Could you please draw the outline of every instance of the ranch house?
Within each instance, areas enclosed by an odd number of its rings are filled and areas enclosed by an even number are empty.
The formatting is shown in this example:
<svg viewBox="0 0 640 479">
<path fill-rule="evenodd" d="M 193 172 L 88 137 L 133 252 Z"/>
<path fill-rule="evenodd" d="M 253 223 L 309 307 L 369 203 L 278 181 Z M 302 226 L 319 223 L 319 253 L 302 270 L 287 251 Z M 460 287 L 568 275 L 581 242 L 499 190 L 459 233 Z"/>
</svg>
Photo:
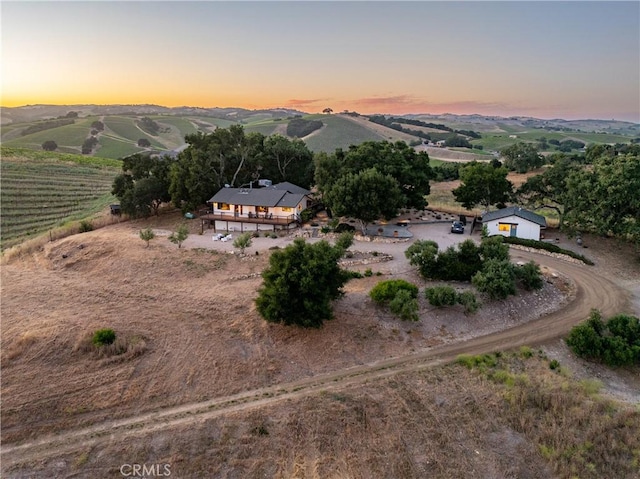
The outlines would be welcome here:
<svg viewBox="0 0 640 479">
<path fill-rule="evenodd" d="M 513 206 L 484 214 L 482 220 L 483 226 L 487 227 L 489 236 L 498 235 L 516 237 L 526 239 L 540 240 L 541 236 L 541 229 L 546 228 L 546 221 L 544 217 L 528 210 L 515 206 Z"/>
<path fill-rule="evenodd" d="M 298 226 L 300 222 L 300 213 L 308 207 L 310 191 L 288 182 L 256 188 L 236 188 L 226 187 L 221 189 L 208 201 L 209 209 L 200 215 L 203 231 L 205 223 L 216 231 L 235 231 L 242 232 L 287 229 Z"/>
</svg>

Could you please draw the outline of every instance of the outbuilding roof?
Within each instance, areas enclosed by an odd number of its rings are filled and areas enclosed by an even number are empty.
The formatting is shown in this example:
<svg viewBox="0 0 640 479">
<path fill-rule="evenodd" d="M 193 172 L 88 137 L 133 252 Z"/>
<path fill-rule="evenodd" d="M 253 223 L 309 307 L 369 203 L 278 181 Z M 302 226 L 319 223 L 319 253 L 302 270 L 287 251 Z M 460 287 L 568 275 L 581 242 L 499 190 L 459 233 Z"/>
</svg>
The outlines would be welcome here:
<svg viewBox="0 0 640 479">
<path fill-rule="evenodd" d="M 530 211 L 517 206 L 512 206 L 484 214 L 482 218 L 483 223 L 511 216 L 516 216 L 537 224 L 543 227 L 546 227 L 546 219 L 542 216 Z"/>
</svg>

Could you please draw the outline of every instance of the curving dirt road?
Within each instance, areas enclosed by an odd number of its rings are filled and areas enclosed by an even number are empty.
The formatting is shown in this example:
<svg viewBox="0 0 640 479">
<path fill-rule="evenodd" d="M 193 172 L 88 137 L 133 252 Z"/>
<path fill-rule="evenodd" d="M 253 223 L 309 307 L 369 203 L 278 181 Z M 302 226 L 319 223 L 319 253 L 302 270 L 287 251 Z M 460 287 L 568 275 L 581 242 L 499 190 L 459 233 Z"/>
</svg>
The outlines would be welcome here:
<svg viewBox="0 0 640 479">
<path fill-rule="evenodd" d="M 480 354 L 492 351 L 509 349 L 523 345 L 539 345 L 564 335 L 572 326 L 586 318 L 592 308 L 598 308 L 606 317 L 627 309 L 631 293 L 609 280 L 600 276 L 594 268 L 524 251 L 511 250 L 512 261 L 525 261 L 534 260 L 541 265 L 561 272 L 574 280 L 576 289 L 574 298 L 562 309 L 533 321 L 505 330 L 461 342 L 449 344 L 402 356 L 299 380 L 248 391 L 233 395 L 165 409 L 124 419 L 110 421 L 84 428 L 80 428 L 17 444 L 4 444 L 0 452 L 4 470 L 12 466 L 59 455 L 104 442 L 121 441 L 127 437 L 142 436 L 153 431 L 201 421 L 235 411 L 259 407 L 287 399 L 298 398 L 321 391 L 342 389 L 352 385 L 404 372 L 432 367 L 451 361 L 461 354 Z"/>
</svg>

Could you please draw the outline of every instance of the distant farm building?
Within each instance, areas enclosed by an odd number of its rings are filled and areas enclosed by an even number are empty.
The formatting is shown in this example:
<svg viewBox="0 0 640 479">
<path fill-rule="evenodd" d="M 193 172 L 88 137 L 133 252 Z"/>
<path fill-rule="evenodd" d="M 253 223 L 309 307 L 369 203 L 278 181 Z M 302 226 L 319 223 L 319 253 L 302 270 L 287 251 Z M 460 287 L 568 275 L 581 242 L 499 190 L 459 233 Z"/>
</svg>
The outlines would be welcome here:
<svg viewBox="0 0 640 479">
<path fill-rule="evenodd" d="M 489 236 L 498 235 L 514 237 L 526 239 L 540 240 L 541 236 L 541 229 L 546 228 L 546 221 L 544 217 L 533 212 L 516 206 L 513 206 L 484 214 L 482 220 L 483 226 L 487 227 Z"/>
</svg>

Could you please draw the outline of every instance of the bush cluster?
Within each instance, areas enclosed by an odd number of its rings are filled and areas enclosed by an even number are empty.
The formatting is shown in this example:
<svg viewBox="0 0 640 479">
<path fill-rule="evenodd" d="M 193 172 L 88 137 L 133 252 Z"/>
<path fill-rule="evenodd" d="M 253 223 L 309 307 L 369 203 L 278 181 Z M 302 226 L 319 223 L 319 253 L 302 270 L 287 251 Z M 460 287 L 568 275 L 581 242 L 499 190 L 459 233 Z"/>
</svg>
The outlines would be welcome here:
<svg viewBox="0 0 640 479">
<path fill-rule="evenodd" d="M 99 347 L 105 345 L 111 344 L 116 340 L 116 335 L 113 329 L 106 328 L 104 329 L 100 329 L 95 331 L 92 337 L 92 341 L 95 346 Z"/>
<path fill-rule="evenodd" d="M 461 304 L 464 308 L 466 314 L 476 312 L 480 306 L 474 293 L 470 291 L 465 291 L 461 293 L 456 292 L 454 288 L 450 286 L 438 286 L 425 289 L 425 295 L 431 305 L 438 307 L 451 306 L 457 304 Z"/>
<path fill-rule="evenodd" d="M 418 287 L 410 282 L 398 279 L 400 280 L 388 280 L 380 282 L 370 291 L 370 297 L 377 303 L 383 305 L 388 305 L 392 313 L 404 320 L 409 320 L 416 321 L 419 319 L 417 314 L 418 308 L 418 304 L 417 300 L 418 294 Z"/>
<path fill-rule="evenodd" d="M 82 220 L 79 225 L 79 231 L 80 233 L 89 232 L 93 230 L 93 224 L 88 220 Z"/>
<path fill-rule="evenodd" d="M 522 266 L 513 266 L 509 260 L 509 249 L 502 236 L 494 236 L 483 239 L 479 246 L 469 239 L 459 244 L 456 248 L 452 246 L 443 251 L 439 251 L 437 242 L 429 240 L 417 241 L 406 250 L 405 254 L 412 265 L 417 266 L 421 275 L 428 279 L 467 281 L 471 281 L 481 293 L 486 293 L 492 299 L 503 299 L 508 296 L 516 293 L 517 280 L 527 290 L 540 289 L 544 285 L 539 267 L 532 262 Z M 478 308 L 470 303 L 470 308 Z"/>
<path fill-rule="evenodd" d="M 611 366 L 640 365 L 640 318 L 624 314 L 615 315 L 605 322 L 598 310 L 592 310 L 590 317 L 587 321 L 573 328 L 566 339 L 566 343 L 574 353 L 583 358 L 601 361 L 605 364 Z"/>
<path fill-rule="evenodd" d="M 412 265 L 418 266 L 420 273 L 424 278 L 444 280 L 470 281 L 474 275 L 482 269 L 485 262 L 492 259 L 501 260 L 509 260 L 508 246 L 502 243 L 501 237 L 491 237 L 483 240 L 480 246 L 476 245 L 471 239 L 466 240 L 455 247 L 452 246 L 439 253 L 437 243 L 430 240 L 423 240 L 417 241 L 406 250 L 405 254 Z"/>
<path fill-rule="evenodd" d="M 82 151 L 82 154 L 91 154 L 91 151 L 92 153 L 94 147 L 98 144 L 98 139 L 93 136 L 88 137 L 83 143 L 81 151 Z"/>
</svg>

